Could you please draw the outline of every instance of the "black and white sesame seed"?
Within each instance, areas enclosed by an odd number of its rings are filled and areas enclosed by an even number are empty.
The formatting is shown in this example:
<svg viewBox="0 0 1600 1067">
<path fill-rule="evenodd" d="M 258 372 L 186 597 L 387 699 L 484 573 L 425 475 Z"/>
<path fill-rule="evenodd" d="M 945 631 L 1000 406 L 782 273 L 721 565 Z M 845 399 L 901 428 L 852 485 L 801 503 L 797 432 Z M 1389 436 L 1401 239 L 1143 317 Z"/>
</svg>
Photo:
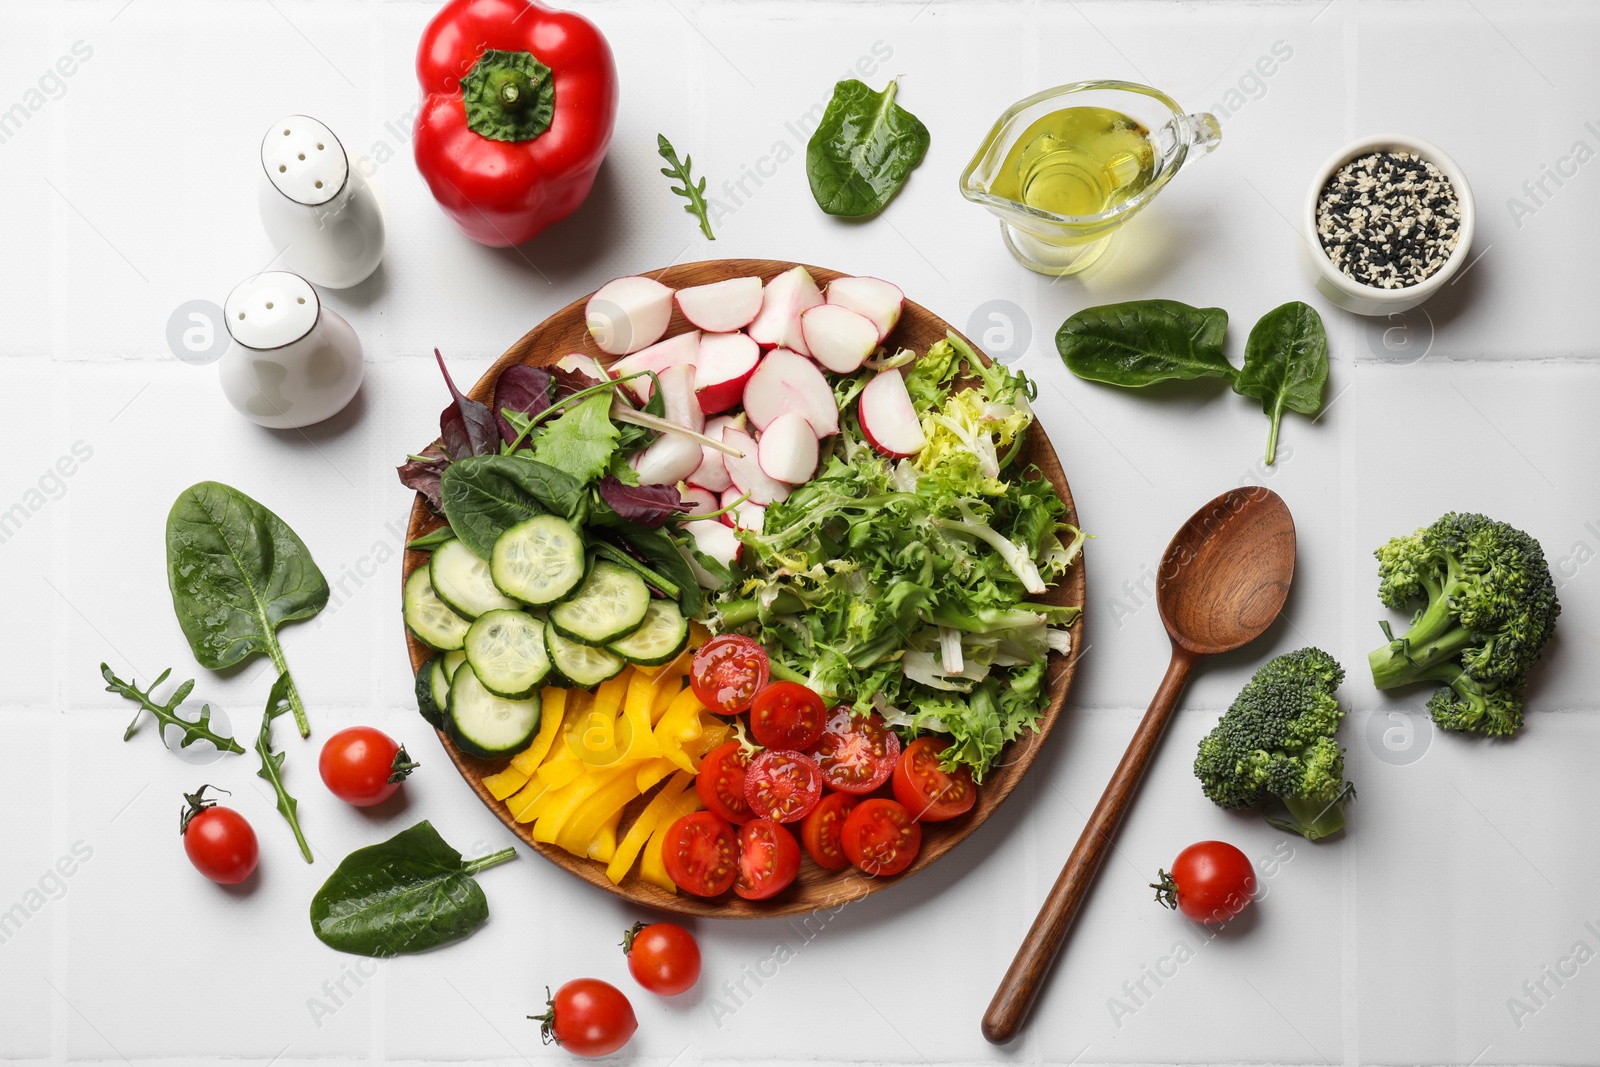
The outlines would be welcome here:
<svg viewBox="0 0 1600 1067">
<path fill-rule="evenodd" d="M 1384 289 L 1399 289 L 1417 285 L 1440 269 L 1456 249 L 1461 225 L 1460 203 L 1452 183 L 1434 164 L 1411 152 L 1370 152 L 1345 164 L 1334 173 L 1319 197 L 1315 222 L 1321 246 L 1335 267 L 1359 284 Z"/>
</svg>

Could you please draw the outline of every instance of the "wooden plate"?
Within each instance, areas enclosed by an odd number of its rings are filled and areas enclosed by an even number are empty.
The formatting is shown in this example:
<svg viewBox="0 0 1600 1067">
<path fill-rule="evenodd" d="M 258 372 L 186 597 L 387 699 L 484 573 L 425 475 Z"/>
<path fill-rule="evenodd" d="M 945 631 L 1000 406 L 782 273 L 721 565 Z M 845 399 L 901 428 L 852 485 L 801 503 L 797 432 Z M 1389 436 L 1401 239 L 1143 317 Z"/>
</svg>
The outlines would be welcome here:
<svg viewBox="0 0 1600 1067">
<path fill-rule="evenodd" d="M 1012 742 L 982 783 L 975 808 L 957 821 L 924 825 L 921 852 L 906 872 L 891 878 L 870 878 L 852 870 L 825 872 L 806 857 L 794 886 L 768 901 L 750 902 L 731 895 L 713 900 L 666 892 L 631 874 L 616 886 L 605 875 L 604 865 L 532 840 L 532 825 L 515 822 L 504 803 L 493 799 L 481 782 L 483 776 L 504 766 L 505 761 L 484 761 L 462 754 L 442 732 L 439 736 L 448 754 L 472 789 L 512 832 L 556 865 L 594 885 L 636 903 L 669 912 L 725 918 L 769 918 L 829 908 L 890 887 L 933 864 L 987 819 L 1027 772 L 1060 712 L 1074 673 L 1076 658 L 1051 653 L 1048 678 L 1050 702 L 1037 731 Z M 471 390 L 472 398 L 490 403 L 495 382 L 503 368 L 518 363 L 545 365 L 575 351 L 609 360 L 594 347 L 585 325 L 586 296 L 573 302 L 534 328 L 503 354 Z M 684 264 L 661 269 L 648 275 L 675 289 L 754 274 L 768 280 L 795 264 L 763 259 L 731 259 Z M 900 321 L 886 343 L 922 351 L 945 336 L 950 324 L 908 299 Z M 1057 457 L 1040 426 L 1032 427 L 1020 462 L 1037 466 L 1051 481 L 1068 507 L 1068 521 L 1078 522 L 1071 494 Z M 1054 604 L 1085 604 L 1085 575 L 1081 559 L 1060 584 L 1038 600 Z M 442 524 L 418 494 L 411 512 L 407 539 L 415 538 Z M 413 669 L 419 669 L 432 652 L 406 632 Z M 407 551 L 403 578 L 428 559 L 427 553 Z M 820 286 L 842 275 L 839 271 L 806 266 Z M 675 308 L 668 336 L 691 328 Z M 1072 627 L 1073 649 L 1082 648 L 1082 618 Z M 624 814 L 623 830 L 643 802 Z"/>
</svg>

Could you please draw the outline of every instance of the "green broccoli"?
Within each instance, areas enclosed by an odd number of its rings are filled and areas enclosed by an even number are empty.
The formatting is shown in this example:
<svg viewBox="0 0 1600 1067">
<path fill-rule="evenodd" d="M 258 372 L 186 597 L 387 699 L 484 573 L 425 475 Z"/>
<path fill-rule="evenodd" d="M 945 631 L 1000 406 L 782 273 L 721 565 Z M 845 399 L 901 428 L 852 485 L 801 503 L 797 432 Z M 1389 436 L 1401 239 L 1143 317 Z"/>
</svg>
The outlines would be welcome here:
<svg viewBox="0 0 1600 1067">
<path fill-rule="evenodd" d="M 1344 751 L 1333 738 L 1343 714 L 1334 695 L 1345 674 L 1340 664 L 1320 648 L 1304 648 L 1274 658 L 1257 671 L 1210 734 L 1201 741 L 1194 768 L 1207 797 L 1226 809 L 1244 809 L 1262 805 L 1266 822 L 1314 841 L 1332 834 L 1346 826 L 1342 803 L 1355 795 L 1353 786 L 1344 781 Z"/>
<path fill-rule="evenodd" d="M 1396 610 L 1421 604 L 1407 633 L 1396 639 L 1387 621 L 1380 624 L 1390 642 L 1368 655 L 1375 686 L 1382 691 L 1424 681 L 1443 683 L 1427 704 L 1435 723 L 1444 728 L 1500 736 L 1512 735 L 1523 723 L 1525 678 L 1552 635 L 1560 609 L 1554 583 L 1539 542 L 1522 531 L 1479 514 L 1448 513 L 1428 527 L 1388 542 L 1376 551 L 1380 574 L 1379 599 Z"/>
</svg>

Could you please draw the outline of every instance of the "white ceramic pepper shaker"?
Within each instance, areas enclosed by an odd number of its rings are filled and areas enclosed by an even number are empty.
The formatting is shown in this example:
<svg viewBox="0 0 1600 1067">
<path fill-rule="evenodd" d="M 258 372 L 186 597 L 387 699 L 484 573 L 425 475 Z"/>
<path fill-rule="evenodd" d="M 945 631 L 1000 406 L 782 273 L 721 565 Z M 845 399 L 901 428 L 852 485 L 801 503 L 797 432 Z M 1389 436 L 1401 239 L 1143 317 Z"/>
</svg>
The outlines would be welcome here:
<svg viewBox="0 0 1600 1067">
<path fill-rule="evenodd" d="M 330 288 L 348 288 L 371 276 L 384 254 L 386 239 L 385 225 L 378 199 L 357 168 L 353 168 L 343 146 L 326 125 L 308 116 L 289 115 L 270 128 L 263 139 L 260 153 L 262 172 L 257 196 L 262 223 L 284 266 L 314 284 Z"/>
<path fill-rule="evenodd" d="M 228 295 L 223 313 L 232 342 L 218 365 L 223 392 L 233 407 L 247 418 L 263 426 L 276 429 L 304 427 L 325 420 L 344 408 L 358 391 L 364 376 L 363 350 L 355 331 L 343 317 L 321 305 L 315 289 L 304 279 L 289 272 L 267 272 L 244 280 Z"/>
</svg>

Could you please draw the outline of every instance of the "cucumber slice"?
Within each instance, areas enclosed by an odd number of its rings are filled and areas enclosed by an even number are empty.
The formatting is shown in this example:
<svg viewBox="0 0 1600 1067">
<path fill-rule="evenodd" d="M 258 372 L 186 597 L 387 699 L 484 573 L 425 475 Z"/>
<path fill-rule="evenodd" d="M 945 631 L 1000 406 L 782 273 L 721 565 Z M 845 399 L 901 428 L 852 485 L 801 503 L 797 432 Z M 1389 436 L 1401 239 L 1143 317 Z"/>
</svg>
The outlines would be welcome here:
<svg viewBox="0 0 1600 1067">
<path fill-rule="evenodd" d="M 541 515 L 520 522 L 506 530 L 495 542 L 491 562 L 491 573 L 494 583 L 501 592 L 531 605 L 550 604 L 569 594 L 583 580 L 585 568 L 584 540 L 568 521 L 553 515 Z"/>
<path fill-rule="evenodd" d="M 651 600 L 643 624 L 630 635 L 607 646 L 608 650 L 637 665 L 656 666 L 668 663 L 686 647 L 688 640 L 688 623 L 674 601 L 662 599 Z M 468 648 L 471 641 L 469 633 Z"/>
<path fill-rule="evenodd" d="M 491 758 L 513 754 L 527 746 L 539 726 L 541 715 L 541 702 L 538 694 L 522 699 L 509 699 L 496 695 L 482 685 L 469 661 L 456 672 L 451 684 L 447 732 L 461 750 L 476 757 Z"/>
<path fill-rule="evenodd" d="M 429 568 L 419 567 L 406 580 L 403 595 L 403 615 L 406 626 L 419 640 L 433 648 L 442 651 L 462 649 L 469 623 L 438 597 L 431 581 Z"/>
<path fill-rule="evenodd" d="M 545 643 L 543 622 L 522 611 L 496 610 L 481 615 L 469 628 L 464 645 L 466 657 L 479 681 L 492 693 L 512 700 L 529 696 L 549 673 L 551 666 Z"/>
<path fill-rule="evenodd" d="M 554 669 L 575 688 L 591 688 L 619 674 L 627 664 L 623 658 L 601 648 L 570 640 L 559 633 L 553 625 L 547 623 L 545 633 L 548 652 Z"/>
<path fill-rule="evenodd" d="M 442 675 L 442 653 L 430 658 L 417 673 L 415 693 L 419 713 L 428 723 L 436 728 L 442 728 L 445 704 L 436 699 L 435 680 Z"/>
<path fill-rule="evenodd" d="M 429 565 L 430 580 L 439 598 L 458 614 L 470 620 L 492 610 L 517 608 L 518 604 L 501 593 L 492 582 L 489 565 L 462 542 L 456 539 L 439 546 L 432 555 Z"/>
<path fill-rule="evenodd" d="M 559 633 L 571 639 L 594 646 L 602 646 L 629 635 L 643 624 L 651 599 L 649 589 L 641 578 L 630 570 L 605 560 L 596 560 L 583 584 L 572 598 L 558 604 L 549 611 L 549 619 Z"/>
</svg>

